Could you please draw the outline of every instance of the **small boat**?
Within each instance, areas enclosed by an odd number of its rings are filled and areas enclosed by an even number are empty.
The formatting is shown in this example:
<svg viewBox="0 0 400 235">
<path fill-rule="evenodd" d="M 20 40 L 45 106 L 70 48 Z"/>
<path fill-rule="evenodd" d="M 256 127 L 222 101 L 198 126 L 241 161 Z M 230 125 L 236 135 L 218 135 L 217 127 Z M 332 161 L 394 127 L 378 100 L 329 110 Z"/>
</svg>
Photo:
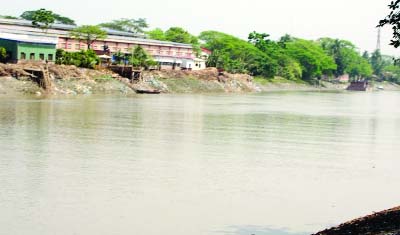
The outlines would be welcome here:
<svg viewBox="0 0 400 235">
<path fill-rule="evenodd" d="M 136 93 L 141 94 L 159 94 L 162 92 L 158 90 L 136 90 Z"/>
<path fill-rule="evenodd" d="M 380 90 L 384 90 L 384 88 L 385 87 L 381 86 L 376 87 Z"/>
</svg>

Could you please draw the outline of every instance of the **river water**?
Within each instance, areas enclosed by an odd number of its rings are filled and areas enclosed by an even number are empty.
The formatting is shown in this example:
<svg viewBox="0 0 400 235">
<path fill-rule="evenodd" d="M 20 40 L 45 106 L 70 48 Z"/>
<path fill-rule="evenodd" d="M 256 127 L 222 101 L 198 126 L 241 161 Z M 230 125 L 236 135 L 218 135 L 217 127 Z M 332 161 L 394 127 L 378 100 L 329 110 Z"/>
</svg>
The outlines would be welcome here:
<svg viewBox="0 0 400 235">
<path fill-rule="evenodd" d="M 400 92 L 353 93 L 277 92 L 273 93 L 240 95 L 170 95 L 121 97 L 99 96 L 43 99 L 23 97 L 0 98 L 0 235 L 11 235 L 103 235 L 117 234 L 166 235 L 217 235 L 221 234 L 240 235 L 297 235 L 308 234 L 353 218 L 400 204 Z"/>
</svg>

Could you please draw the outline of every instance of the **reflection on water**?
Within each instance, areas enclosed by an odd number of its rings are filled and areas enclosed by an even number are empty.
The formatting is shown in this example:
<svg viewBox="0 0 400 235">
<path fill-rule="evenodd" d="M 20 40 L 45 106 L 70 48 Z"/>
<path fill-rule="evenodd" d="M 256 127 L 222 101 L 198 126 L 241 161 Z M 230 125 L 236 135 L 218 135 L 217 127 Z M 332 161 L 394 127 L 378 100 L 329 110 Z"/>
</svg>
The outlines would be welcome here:
<svg viewBox="0 0 400 235">
<path fill-rule="evenodd" d="M 130 233 L 151 235 L 166 234 L 216 234 L 259 235 L 280 234 L 291 235 L 306 234 L 349 219 L 399 204 L 400 161 L 398 154 L 400 147 L 400 93 L 391 92 L 371 93 L 337 93 L 294 92 L 244 95 L 173 95 L 126 97 L 86 97 L 58 99 L 0 98 L 0 231 L 10 234 L 123 234 Z"/>
</svg>

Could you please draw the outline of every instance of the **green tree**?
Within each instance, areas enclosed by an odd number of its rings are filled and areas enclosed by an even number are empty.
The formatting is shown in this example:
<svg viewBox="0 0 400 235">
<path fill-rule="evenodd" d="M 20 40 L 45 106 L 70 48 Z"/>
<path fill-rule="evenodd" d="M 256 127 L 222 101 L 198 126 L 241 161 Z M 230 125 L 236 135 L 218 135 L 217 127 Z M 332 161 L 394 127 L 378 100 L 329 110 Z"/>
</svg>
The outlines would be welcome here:
<svg viewBox="0 0 400 235">
<path fill-rule="evenodd" d="M 56 23 L 58 23 L 70 25 L 76 25 L 74 20 L 73 20 L 69 18 L 52 12 L 52 16 L 53 16 Z M 20 17 L 23 19 L 31 21 L 33 21 L 35 16 L 36 15 L 38 11 L 37 10 L 35 11 L 26 11 L 22 13 Z"/>
<path fill-rule="evenodd" d="M 322 38 L 318 40 L 318 41 L 325 52 L 333 58 L 337 66 L 337 68 L 334 73 L 335 76 L 339 76 L 343 75 L 346 71 L 347 67 L 350 65 L 352 58 L 348 57 L 349 55 L 353 55 L 356 50 L 356 47 L 350 42 L 345 40 L 326 38 Z"/>
<path fill-rule="evenodd" d="M 144 33 L 146 28 L 150 27 L 149 26 L 146 20 L 147 19 L 141 18 L 137 19 L 133 19 L 121 18 L 123 19 L 114 20 L 110 22 L 99 24 L 100 27 L 121 31 L 133 33 Z"/>
<path fill-rule="evenodd" d="M 165 40 L 168 41 L 179 43 L 192 44 L 194 52 L 198 55 L 200 52 L 200 45 L 197 37 L 195 36 L 190 34 L 189 32 L 182 28 L 178 27 L 170 27 L 165 33 Z"/>
<path fill-rule="evenodd" d="M 315 78 L 319 78 L 323 75 L 328 75 L 334 72 L 338 68 L 331 56 L 327 55 L 320 45 L 315 42 L 301 39 L 297 39 L 292 41 L 285 44 L 286 48 L 285 50 L 287 54 L 293 58 L 298 61 L 302 68 L 302 75 L 303 79 L 307 80 Z"/>
<path fill-rule="evenodd" d="M 151 39 L 163 41 L 167 40 L 166 39 L 165 34 L 163 30 L 159 28 L 156 28 L 150 31 L 146 32 L 147 36 Z"/>
<path fill-rule="evenodd" d="M 271 44 L 272 41 L 267 38 L 271 35 L 264 33 L 258 33 L 255 31 L 251 32 L 248 37 L 249 42 L 256 46 L 258 48 L 263 51 L 267 51 L 268 47 L 272 45 Z"/>
<path fill-rule="evenodd" d="M 198 40 L 197 37 L 194 36 L 184 29 L 179 27 L 170 27 L 165 33 L 165 38 L 168 42 L 169 41 L 180 43 L 193 44 L 198 44 Z"/>
<path fill-rule="evenodd" d="M 67 52 L 61 49 L 58 49 L 56 53 L 56 63 L 59 64 L 70 65 L 74 65 L 78 67 L 89 68 L 93 68 L 96 66 L 95 65 L 99 64 L 99 58 L 96 53 L 92 50 L 81 51 L 77 52 Z"/>
<path fill-rule="evenodd" d="M 400 45 L 400 0 L 394 0 L 396 1 L 391 1 L 391 2 L 388 7 L 389 7 L 390 13 L 384 19 L 379 21 L 378 27 L 382 27 L 386 25 L 390 25 L 392 28 L 393 32 L 393 36 L 390 45 L 393 45 L 397 49 Z"/>
<path fill-rule="evenodd" d="M 236 37 L 223 33 L 215 31 L 205 31 L 200 34 L 199 39 L 205 42 L 204 46 L 212 51 L 212 53 L 207 62 L 208 67 L 209 66 L 221 68 L 233 73 L 249 73 L 258 76 L 273 77 L 276 75 L 278 66 L 275 61 L 252 44 Z"/>
<path fill-rule="evenodd" d="M 270 65 L 268 74 L 275 74 L 278 76 L 284 77 L 291 80 L 295 80 L 301 78 L 302 74 L 302 70 L 300 64 L 295 60 L 289 56 L 287 54 L 285 51 L 287 43 L 293 40 L 289 35 L 285 35 L 285 36 L 281 38 L 280 42 L 276 42 L 269 39 L 268 40 L 269 34 L 263 33 L 251 32 L 248 38 L 250 43 L 254 45 L 260 50 L 265 53 L 269 65 Z"/>
<path fill-rule="evenodd" d="M 346 69 L 346 73 L 348 73 L 352 78 L 359 79 L 368 78 L 372 75 L 373 71 L 373 70 L 369 62 L 365 59 L 361 57 L 358 53 L 352 52 L 351 53 L 351 58 L 352 56 L 351 62 Z"/>
<path fill-rule="evenodd" d="M 40 9 L 35 11 L 31 11 L 25 12 L 21 15 L 21 18 L 26 19 L 28 19 L 32 21 L 32 25 L 36 27 L 38 27 L 45 30 L 49 28 L 55 21 L 54 13 L 52 11 L 42 8 Z M 29 17 L 26 16 L 29 15 Z"/>
<path fill-rule="evenodd" d="M 87 49 L 91 49 L 91 45 L 97 40 L 101 40 L 106 38 L 107 37 L 107 33 L 98 26 L 87 25 L 83 25 L 83 26 L 78 27 L 71 31 L 70 35 L 74 38 L 86 41 L 86 43 L 88 47 Z"/>
<path fill-rule="evenodd" d="M 387 65 L 383 70 L 382 78 L 387 81 L 393 82 L 399 84 L 400 84 L 400 66 L 392 63 L 391 65 Z"/>
<path fill-rule="evenodd" d="M 147 69 L 152 66 L 153 66 L 157 65 L 157 61 L 156 63 L 151 56 L 140 46 L 136 46 L 132 51 L 132 53 L 129 59 L 130 63 L 131 64 L 136 67 L 139 67 Z"/>
</svg>

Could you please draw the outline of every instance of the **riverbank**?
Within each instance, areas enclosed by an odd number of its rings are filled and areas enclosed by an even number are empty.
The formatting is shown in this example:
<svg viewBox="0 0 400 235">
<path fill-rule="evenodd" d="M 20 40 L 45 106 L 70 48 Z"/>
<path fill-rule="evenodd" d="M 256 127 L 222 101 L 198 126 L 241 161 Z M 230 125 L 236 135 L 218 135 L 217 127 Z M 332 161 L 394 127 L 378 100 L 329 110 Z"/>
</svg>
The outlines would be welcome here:
<svg viewBox="0 0 400 235">
<path fill-rule="evenodd" d="M 365 235 L 396 235 L 400 234 L 400 206 L 392 209 L 387 210 L 364 217 L 357 219 L 351 221 L 330 229 L 325 230 L 313 235 L 337 235 L 352 234 L 356 235 L 360 234 Z"/>
<path fill-rule="evenodd" d="M 199 71 L 144 71 L 143 78 L 140 82 L 130 83 L 128 79 L 122 77 L 117 74 L 107 70 L 94 70 L 62 65 L 49 65 L 49 69 L 50 77 L 54 85 L 51 94 L 59 95 L 100 94 L 133 94 L 137 90 L 158 90 L 164 93 L 237 93 L 256 92 L 279 91 L 344 91 L 349 84 L 343 83 L 334 83 L 323 81 L 318 85 L 307 83 L 301 80 L 294 81 L 281 78 L 268 79 L 262 78 L 254 78 L 245 74 L 241 74 L 219 73 L 214 67 Z M 4 95 L 15 94 L 35 94 L 40 95 L 46 93 L 31 78 L 30 74 L 24 71 L 24 68 L 29 67 L 40 68 L 41 64 L 0 64 L 0 94 Z M 374 84 L 374 87 L 382 86 L 384 90 L 400 90 L 398 85 L 387 83 L 382 83 L 378 84 Z"/>
</svg>

